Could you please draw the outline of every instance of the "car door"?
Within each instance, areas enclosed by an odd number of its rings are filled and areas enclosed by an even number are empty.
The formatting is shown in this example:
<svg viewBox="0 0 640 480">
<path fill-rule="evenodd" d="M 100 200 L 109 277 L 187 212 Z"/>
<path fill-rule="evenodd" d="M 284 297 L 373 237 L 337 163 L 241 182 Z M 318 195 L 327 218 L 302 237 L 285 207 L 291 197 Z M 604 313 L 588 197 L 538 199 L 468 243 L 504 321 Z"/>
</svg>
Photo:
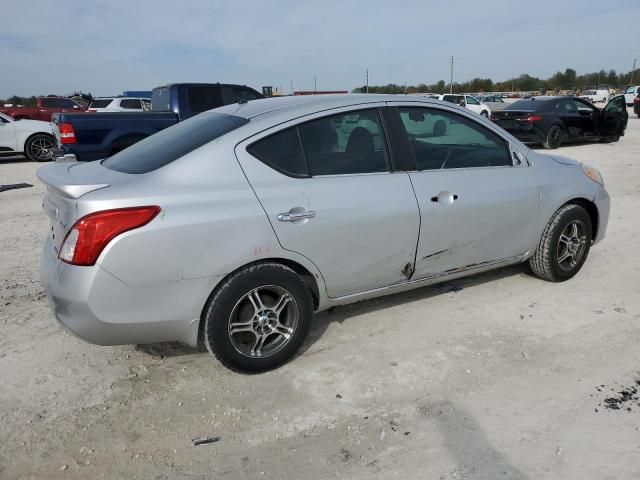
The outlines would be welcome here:
<svg viewBox="0 0 640 480">
<path fill-rule="evenodd" d="M 574 98 L 567 100 L 574 103 L 579 117 L 575 122 L 580 131 L 580 136 L 593 136 L 597 135 L 597 126 L 599 113 L 598 109 L 588 102 Z"/>
<path fill-rule="evenodd" d="M 600 113 L 599 120 L 599 134 L 604 137 L 611 136 L 619 136 L 623 135 L 627 125 L 628 119 L 628 114 L 624 95 L 619 95 L 612 98 Z"/>
<path fill-rule="evenodd" d="M 60 108 L 58 102 L 56 98 L 43 98 L 40 103 L 39 114 L 39 118 L 44 121 L 51 121 L 51 115 L 54 113 L 60 112 Z"/>
<path fill-rule="evenodd" d="M 439 106 L 421 107 L 398 103 L 396 109 L 399 127 L 403 129 L 404 137 L 411 146 L 407 149 L 415 169 L 409 173 L 420 206 L 421 224 L 414 278 L 423 278 L 476 267 L 487 264 L 514 261 L 534 247 L 539 227 L 539 187 L 522 151 L 507 141 L 492 128 L 472 118 Z"/>
<path fill-rule="evenodd" d="M 312 115 L 274 127 L 239 144 L 236 148 L 237 157 L 268 217 L 282 248 L 302 255 L 313 262 L 322 274 L 329 297 L 335 298 L 404 282 L 412 273 L 419 230 L 419 210 L 408 174 L 402 171 L 392 171 L 387 143 L 378 107 L 385 104 L 370 104 L 365 107 L 342 109 Z"/>
<path fill-rule="evenodd" d="M 0 152 L 17 151 L 15 128 L 13 122 L 8 119 L 4 118 L 4 116 L 0 115 Z"/>
</svg>

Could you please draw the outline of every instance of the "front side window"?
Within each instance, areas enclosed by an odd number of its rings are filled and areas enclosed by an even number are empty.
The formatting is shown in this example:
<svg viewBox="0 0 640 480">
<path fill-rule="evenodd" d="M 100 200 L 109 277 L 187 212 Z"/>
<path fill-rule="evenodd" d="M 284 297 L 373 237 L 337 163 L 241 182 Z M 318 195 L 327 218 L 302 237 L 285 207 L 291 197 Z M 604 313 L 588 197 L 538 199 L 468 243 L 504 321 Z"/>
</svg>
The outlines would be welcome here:
<svg viewBox="0 0 640 480">
<path fill-rule="evenodd" d="M 95 99 L 90 102 L 88 109 L 89 108 L 105 108 L 111 104 L 113 100 L 114 99 Z"/>
<path fill-rule="evenodd" d="M 466 99 L 467 103 L 473 105 L 478 105 L 480 104 L 476 98 L 471 96 L 467 96 Z"/>
<path fill-rule="evenodd" d="M 399 113 L 411 145 L 418 170 L 469 168 L 503 166 L 512 166 L 512 161 L 506 141 L 492 131 L 472 120 L 460 115 L 442 110 L 416 107 L 399 107 Z"/>
</svg>

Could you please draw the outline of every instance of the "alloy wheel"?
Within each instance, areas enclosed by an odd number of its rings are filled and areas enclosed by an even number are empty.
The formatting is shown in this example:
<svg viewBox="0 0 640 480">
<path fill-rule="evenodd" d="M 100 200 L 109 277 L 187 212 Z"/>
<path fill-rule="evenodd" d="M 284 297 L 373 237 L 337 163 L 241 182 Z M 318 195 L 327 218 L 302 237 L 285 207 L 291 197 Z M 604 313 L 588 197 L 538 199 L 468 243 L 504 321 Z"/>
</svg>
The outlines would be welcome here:
<svg viewBox="0 0 640 480">
<path fill-rule="evenodd" d="M 300 313 L 296 300 L 290 292 L 280 286 L 268 285 L 256 288 L 243 295 L 235 305 L 231 313 L 228 324 L 228 333 L 230 341 L 237 352 L 245 356 L 253 358 L 257 357 L 264 358 L 274 355 L 289 343 L 298 325 Z"/>
<path fill-rule="evenodd" d="M 557 249 L 557 262 L 559 267 L 565 271 L 571 271 L 580 261 L 586 249 L 587 231 L 586 225 L 580 220 L 577 219 L 570 222 L 563 230 L 559 238 Z"/>
<path fill-rule="evenodd" d="M 33 157 L 39 161 L 45 161 L 53 159 L 53 149 L 54 145 L 54 141 L 45 136 L 36 138 L 32 141 L 29 147 L 32 158 Z"/>
</svg>

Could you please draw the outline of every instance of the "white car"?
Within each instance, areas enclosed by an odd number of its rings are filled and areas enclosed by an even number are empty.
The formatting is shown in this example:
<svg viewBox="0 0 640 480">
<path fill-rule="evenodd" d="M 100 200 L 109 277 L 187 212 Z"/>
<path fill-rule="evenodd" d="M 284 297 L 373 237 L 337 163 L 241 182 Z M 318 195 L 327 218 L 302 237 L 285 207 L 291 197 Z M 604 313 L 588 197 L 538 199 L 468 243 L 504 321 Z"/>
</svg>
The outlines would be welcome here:
<svg viewBox="0 0 640 480">
<path fill-rule="evenodd" d="M 453 103 L 466 108 L 475 112 L 487 118 L 489 118 L 491 114 L 491 110 L 490 107 L 482 103 L 475 97 L 471 95 L 463 94 L 445 94 L 439 96 L 439 99 Z"/>
<path fill-rule="evenodd" d="M 24 154 L 31 160 L 40 162 L 52 160 L 55 142 L 50 123 L 43 121 L 23 119 L 24 120 L 16 120 L 7 115 L 0 113 L 0 157 L 19 155 Z"/>
<path fill-rule="evenodd" d="M 625 91 L 624 93 L 625 99 L 627 106 L 633 106 L 634 102 L 634 100 L 640 93 L 640 86 L 629 86 Z"/>
<path fill-rule="evenodd" d="M 151 103 L 149 99 L 145 98 L 123 97 L 100 97 L 92 100 L 87 110 L 89 112 L 124 112 L 149 111 L 151 107 Z"/>
<path fill-rule="evenodd" d="M 579 96 L 579 98 L 588 100 L 592 103 L 602 102 L 607 103 L 610 93 L 608 89 L 598 89 L 596 90 L 586 90 L 583 94 Z"/>
</svg>

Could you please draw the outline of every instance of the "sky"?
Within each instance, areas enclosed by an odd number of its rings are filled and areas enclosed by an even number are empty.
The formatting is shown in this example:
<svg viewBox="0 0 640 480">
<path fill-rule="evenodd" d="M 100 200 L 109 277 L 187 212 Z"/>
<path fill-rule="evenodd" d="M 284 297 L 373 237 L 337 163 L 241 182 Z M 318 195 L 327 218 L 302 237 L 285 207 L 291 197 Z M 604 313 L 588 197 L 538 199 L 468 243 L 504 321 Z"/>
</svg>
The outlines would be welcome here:
<svg viewBox="0 0 640 480">
<path fill-rule="evenodd" d="M 478 77 L 502 80 L 525 73 L 545 78 L 570 66 L 580 73 L 612 69 L 629 72 L 635 56 L 640 60 L 640 0 L 522 1 L 511 0 L 389 1 L 282 0 L 277 2 L 257 1 L 169 0 L 0 0 L 3 21 L 0 31 L 0 99 L 14 95 L 65 94 L 81 91 L 99 95 L 114 95 L 126 90 L 148 90 L 163 84 L 175 82 L 220 82 L 245 84 L 258 89 L 267 84 L 285 91 L 313 89 L 315 76 L 318 89 L 352 89 L 365 83 L 365 69 L 369 70 L 370 85 L 432 83 L 449 79 L 450 56 L 454 56 L 454 80 L 463 81 Z"/>
</svg>

